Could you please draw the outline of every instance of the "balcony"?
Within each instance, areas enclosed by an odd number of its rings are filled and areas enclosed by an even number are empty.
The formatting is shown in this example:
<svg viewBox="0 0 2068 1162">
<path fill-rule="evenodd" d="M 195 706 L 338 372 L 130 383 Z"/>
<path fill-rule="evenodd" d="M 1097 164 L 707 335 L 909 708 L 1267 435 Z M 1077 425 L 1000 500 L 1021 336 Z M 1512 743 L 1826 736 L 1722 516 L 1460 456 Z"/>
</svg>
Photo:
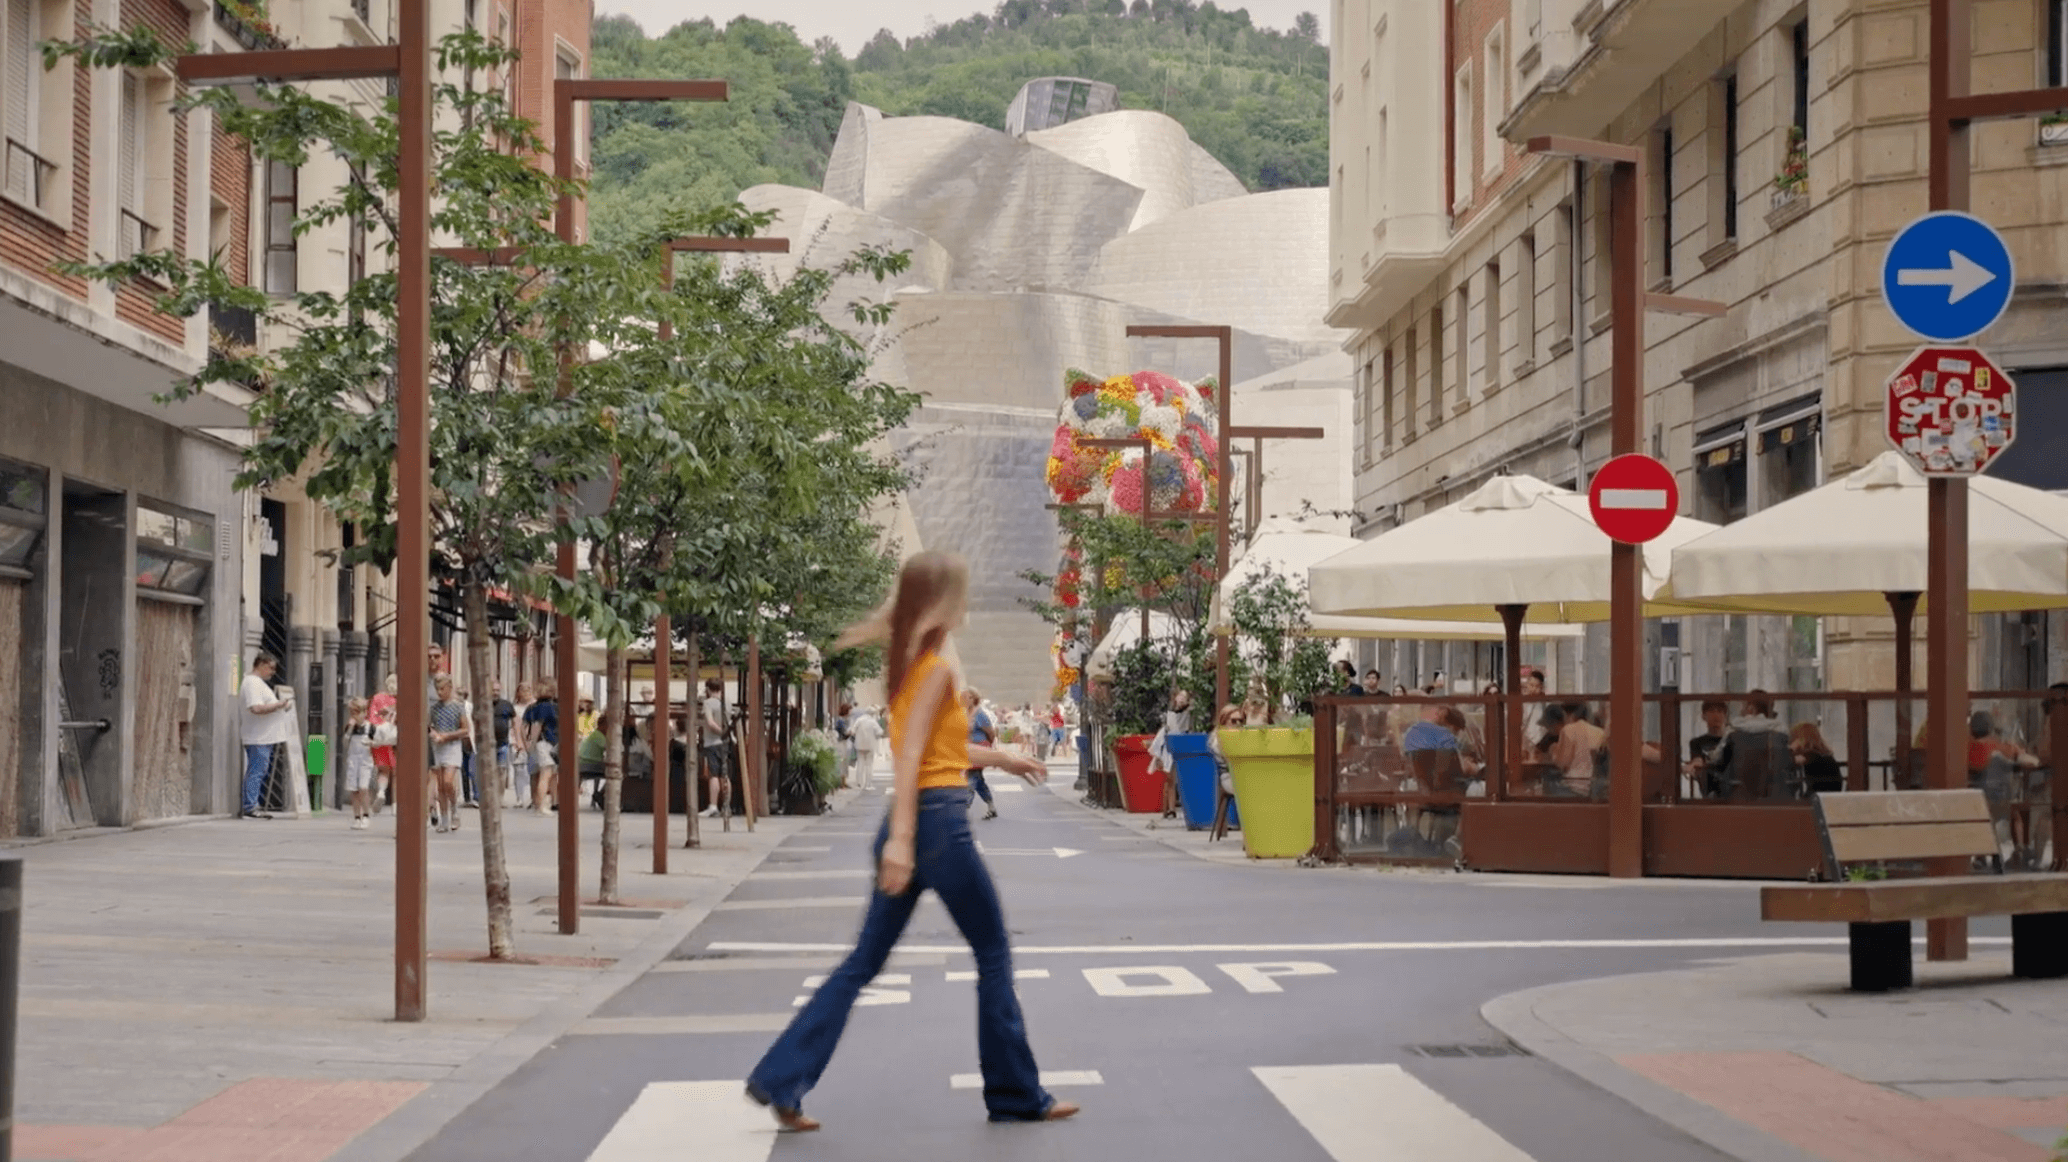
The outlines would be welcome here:
<svg viewBox="0 0 2068 1162">
<path fill-rule="evenodd" d="M 40 156 L 18 140 L 9 137 L 5 139 L 4 190 L 7 196 L 41 211 L 47 206 L 46 195 L 58 169 L 56 164 Z"/>
<path fill-rule="evenodd" d="M 256 313 L 249 309 L 211 303 L 209 309 L 210 347 L 216 351 L 252 350 L 258 347 L 258 321 Z"/>
<path fill-rule="evenodd" d="M 285 42 L 277 35 L 273 26 L 262 10 L 234 0 L 219 0 L 214 9 L 215 23 L 247 50 L 255 51 L 286 48 Z M 362 8 L 366 0 L 355 0 L 355 9 Z"/>
<path fill-rule="evenodd" d="M 1599 136 L 1604 127 L 1625 111 L 1659 77 L 1701 43 L 1729 14 L 1743 6 L 1741 0 L 1587 0 L 1569 20 L 1573 59 L 1561 68 L 1548 48 L 1544 75 L 1526 91 L 1501 129 L 1502 136 L 1518 141 L 1540 135 Z M 1547 34 L 1553 30 L 1564 6 L 1545 3 L 1543 16 Z"/>
<path fill-rule="evenodd" d="M 118 261 L 125 261 L 150 251 L 156 243 L 158 228 L 130 210 L 124 208 L 118 212 L 117 235 Z"/>
</svg>

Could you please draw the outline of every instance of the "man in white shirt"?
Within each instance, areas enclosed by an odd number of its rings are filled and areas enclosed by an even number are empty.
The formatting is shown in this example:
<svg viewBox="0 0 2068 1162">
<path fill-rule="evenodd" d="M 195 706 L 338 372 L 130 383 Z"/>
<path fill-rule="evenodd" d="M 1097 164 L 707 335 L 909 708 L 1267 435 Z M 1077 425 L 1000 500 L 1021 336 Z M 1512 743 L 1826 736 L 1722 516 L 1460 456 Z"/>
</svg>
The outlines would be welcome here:
<svg viewBox="0 0 2068 1162">
<path fill-rule="evenodd" d="M 241 718 L 241 739 L 246 759 L 239 818 L 272 818 L 261 810 L 261 795 L 277 746 L 292 740 L 292 689 L 275 690 L 270 681 L 277 669 L 277 661 L 269 654 L 261 652 L 255 656 L 252 667 L 240 686 Z"/>
<path fill-rule="evenodd" d="M 850 733 L 856 754 L 856 765 L 861 785 L 866 788 L 874 772 L 877 751 L 881 736 L 881 728 L 874 714 L 866 708 L 858 708 L 850 725 Z"/>
<path fill-rule="evenodd" d="M 700 746 L 703 764 L 708 780 L 708 806 L 702 814 L 708 818 L 730 812 L 729 797 L 730 789 L 725 720 L 723 710 L 723 685 L 720 680 L 712 679 L 706 682 L 700 717 Z"/>
</svg>

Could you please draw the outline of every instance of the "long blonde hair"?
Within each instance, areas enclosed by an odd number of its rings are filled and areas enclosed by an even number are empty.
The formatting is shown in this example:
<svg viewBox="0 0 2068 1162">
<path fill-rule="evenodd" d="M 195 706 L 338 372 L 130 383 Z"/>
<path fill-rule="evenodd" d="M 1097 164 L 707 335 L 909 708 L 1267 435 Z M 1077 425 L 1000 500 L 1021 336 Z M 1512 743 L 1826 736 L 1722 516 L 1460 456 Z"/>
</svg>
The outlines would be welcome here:
<svg viewBox="0 0 2068 1162">
<path fill-rule="evenodd" d="M 890 599 L 867 618 L 846 630 L 836 642 L 837 649 L 873 642 L 887 642 L 886 682 L 893 695 L 901 688 L 912 664 L 923 654 L 940 650 L 965 600 L 968 588 L 968 566 L 962 557 L 952 553 L 928 551 L 916 555 L 904 563 Z"/>
</svg>

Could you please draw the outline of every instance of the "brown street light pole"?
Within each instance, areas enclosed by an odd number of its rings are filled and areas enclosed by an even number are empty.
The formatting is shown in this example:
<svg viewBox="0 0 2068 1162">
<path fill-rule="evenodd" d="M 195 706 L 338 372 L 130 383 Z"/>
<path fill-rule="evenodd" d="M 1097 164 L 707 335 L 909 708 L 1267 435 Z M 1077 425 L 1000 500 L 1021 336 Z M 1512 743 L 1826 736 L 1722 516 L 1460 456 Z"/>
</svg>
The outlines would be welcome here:
<svg viewBox="0 0 2068 1162">
<path fill-rule="evenodd" d="M 1218 492 L 1215 501 L 1218 512 L 1215 584 L 1227 574 L 1229 563 L 1232 510 L 1226 495 L 1232 470 L 1229 429 L 1232 425 L 1232 328 L 1225 325 L 1128 325 L 1123 333 L 1130 338 L 1211 338 L 1219 343 L 1217 394 L 1218 422 L 1222 430 L 1216 441 Z M 1229 701 L 1229 648 L 1226 636 L 1216 636 L 1216 712 Z"/>
<path fill-rule="evenodd" d="M 668 874 L 668 826 L 670 798 L 672 727 L 671 723 L 672 633 L 671 618 L 664 608 L 654 621 L 655 704 L 652 730 L 656 764 L 652 801 L 653 823 L 652 874 Z M 688 236 L 671 239 L 663 256 L 663 287 L 673 289 L 677 252 L 718 253 L 722 252 L 789 253 L 788 238 L 743 238 Z M 685 780 L 688 826 L 688 847 L 698 846 L 697 813 L 695 809 L 698 748 L 686 744 L 685 760 L 689 765 Z M 688 697 L 694 706 L 700 667 L 692 653 Z M 673 337 L 672 325 L 663 320 L 659 334 L 664 341 Z"/>
<path fill-rule="evenodd" d="M 1248 509 L 1247 534 L 1253 536 L 1262 519 L 1263 473 L 1263 440 L 1268 439 L 1318 440 L 1325 437 L 1326 431 L 1320 427 L 1252 426 L 1231 426 L 1225 430 L 1230 439 L 1248 438 L 1253 442 L 1249 454 L 1251 468 L 1246 495 L 1246 504 Z"/>
<path fill-rule="evenodd" d="M 1927 786 L 1938 790 L 1967 787 L 1965 725 L 1969 701 L 1968 638 L 1969 600 L 1968 521 L 1969 481 L 1963 477 L 1933 477 L 1928 481 L 1927 660 Z M 1970 204 L 1970 122 L 1977 120 L 2040 116 L 2068 107 L 2068 87 L 1975 94 L 1971 93 L 1972 11 L 1970 0 L 1931 0 L 1929 15 L 1928 88 L 1928 210 L 1968 211 Z M 1928 960 L 1966 960 L 1968 922 L 1963 919 L 1927 920 Z M 1930 875 L 1965 874 L 1966 860 L 1942 859 L 1928 862 Z M 1907 738 L 1898 740 L 1899 754 L 1910 743 Z"/>
<path fill-rule="evenodd" d="M 1528 151 L 1610 164 L 1611 330 L 1611 457 L 1640 452 L 1644 402 L 1644 312 L 1649 309 L 1714 317 L 1726 312 L 1721 303 L 1644 292 L 1644 152 L 1635 146 L 1563 137 L 1536 137 L 1528 141 Z M 1643 876 L 1643 546 L 1617 541 L 1611 548 L 1610 755 L 1609 873 L 1616 878 Z M 1519 737 L 1521 709 L 1517 700 L 1508 732 L 1511 742 Z M 1504 620 L 1519 631 L 1520 615 L 1503 611 Z M 1511 631 L 1511 682 L 1516 668 Z M 1510 698 L 1519 698 L 1519 689 L 1508 690 Z"/>
<path fill-rule="evenodd" d="M 189 55 L 178 57 L 176 73 L 191 85 L 255 78 L 283 82 L 396 77 L 399 85 L 398 210 L 396 237 L 397 319 L 397 432 L 396 461 L 398 720 L 397 759 L 401 771 L 428 771 L 427 677 L 423 664 L 429 639 L 429 405 L 431 41 L 428 0 L 401 0 L 396 13 L 398 43 L 392 45 Z M 406 776 L 396 780 L 394 991 L 396 1021 L 422 1021 L 426 1015 L 427 937 L 426 877 L 428 854 L 424 779 Z"/>
<path fill-rule="evenodd" d="M 676 81 L 557 79 L 553 83 L 554 172 L 561 185 L 555 217 L 556 234 L 563 243 L 575 242 L 574 109 L 576 102 L 727 101 L 728 82 L 713 80 Z M 558 765 L 555 797 L 558 808 L 558 932 L 575 935 L 579 929 L 579 764 L 563 761 Z M 557 696 L 563 721 L 561 755 L 567 756 L 580 745 L 568 746 L 566 727 L 577 701 L 578 629 L 572 616 L 558 615 L 555 648 Z M 564 583 L 572 583 L 577 571 L 576 546 L 571 538 L 561 535 L 556 561 L 556 576 Z M 561 351 L 558 393 L 564 396 L 572 392 L 572 350 Z M 564 528 L 569 516 L 564 494 L 554 518 Z"/>
</svg>

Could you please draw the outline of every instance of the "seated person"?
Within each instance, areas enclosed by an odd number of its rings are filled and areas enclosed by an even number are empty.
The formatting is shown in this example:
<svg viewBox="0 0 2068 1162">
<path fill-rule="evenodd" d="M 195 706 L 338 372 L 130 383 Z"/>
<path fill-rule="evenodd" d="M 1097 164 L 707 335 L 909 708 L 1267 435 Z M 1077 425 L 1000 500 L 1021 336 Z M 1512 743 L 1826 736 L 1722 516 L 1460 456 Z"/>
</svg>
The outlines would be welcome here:
<svg viewBox="0 0 2068 1162">
<path fill-rule="evenodd" d="M 1570 796 L 1588 796 L 1593 793 L 1597 776 L 1597 752 L 1602 751 L 1607 731 L 1591 722 L 1586 706 L 1577 702 L 1559 706 L 1559 727 L 1550 747 L 1550 760 L 1557 769 L 1560 785 L 1552 793 Z"/>
<path fill-rule="evenodd" d="M 1740 716 L 1732 722 L 1730 730 L 1707 768 L 1720 796 L 1742 802 L 1793 798 L 1795 764 L 1788 737 L 1774 713 L 1774 704 L 1764 691 L 1752 690 L 1742 704 Z"/>
<path fill-rule="evenodd" d="M 1696 781 L 1700 795 L 1707 798 L 1719 798 L 1723 796 L 1716 782 L 1713 767 L 1716 752 L 1721 748 L 1729 728 L 1729 709 L 1727 703 L 1720 700 L 1710 700 L 1702 703 L 1700 710 L 1706 733 L 1690 739 L 1688 746 L 1688 759 L 1683 769 L 1685 774 Z"/>
<path fill-rule="evenodd" d="M 1806 722 L 1791 728 L 1789 745 L 1798 773 L 1798 782 L 1804 789 L 1804 795 L 1845 791 L 1845 774 L 1817 725 Z"/>
</svg>

